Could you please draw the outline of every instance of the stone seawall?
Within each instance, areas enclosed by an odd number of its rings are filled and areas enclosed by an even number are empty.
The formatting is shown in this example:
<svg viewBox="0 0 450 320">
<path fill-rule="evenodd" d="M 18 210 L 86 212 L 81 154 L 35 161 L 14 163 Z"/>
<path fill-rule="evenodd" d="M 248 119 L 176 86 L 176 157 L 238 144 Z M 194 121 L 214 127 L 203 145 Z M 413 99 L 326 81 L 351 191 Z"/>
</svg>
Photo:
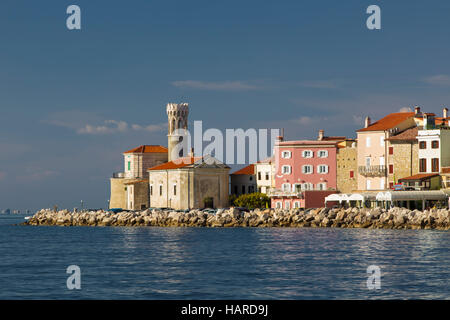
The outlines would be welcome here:
<svg viewBox="0 0 450 320">
<path fill-rule="evenodd" d="M 372 209 L 343 208 L 335 209 L 322 208 L 305 210 L 293 209 L 288 211 L 268 209 L 262 210 L 257 209 L 249 212 L 239 210 L 235 208 L 224 210 L 219 209 L 216 215 L 196 210 L 184 213 L 168 210 L 146 210 L 138 212 L 130 212 L 112 213 L 101 211 L 71 212 L 67 210 L 56 212 L 49 209 L 39 211 L 23 225 L 87 226 L 123 226 L 194 227 L 327 227 L 350 228 L 376 228 L 399 229 L 429 229 L 450 230 L 450 211 L 446 209 L 436 209 L 421 211 L 416 210 L 412 211 L 404 208 L 394 208 L 387 210 L 378 208 Z"/>
</svg>

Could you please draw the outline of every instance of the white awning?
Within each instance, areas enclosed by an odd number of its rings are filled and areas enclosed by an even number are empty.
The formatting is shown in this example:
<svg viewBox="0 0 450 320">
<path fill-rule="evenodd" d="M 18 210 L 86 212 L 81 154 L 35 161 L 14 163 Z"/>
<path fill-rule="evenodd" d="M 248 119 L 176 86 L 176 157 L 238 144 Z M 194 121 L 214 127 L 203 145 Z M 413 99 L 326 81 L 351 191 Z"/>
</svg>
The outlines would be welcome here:
<svg viewBox="0 0 450 320">
<path fill-rule="evenodd" d="M 447 200 L 448 195 L 442 191 L 438 190 L 434 191 L 395 191 L 379 192 L 376 196 L 376 201 L 403 201 L 426 200 Z"/>
</svg>

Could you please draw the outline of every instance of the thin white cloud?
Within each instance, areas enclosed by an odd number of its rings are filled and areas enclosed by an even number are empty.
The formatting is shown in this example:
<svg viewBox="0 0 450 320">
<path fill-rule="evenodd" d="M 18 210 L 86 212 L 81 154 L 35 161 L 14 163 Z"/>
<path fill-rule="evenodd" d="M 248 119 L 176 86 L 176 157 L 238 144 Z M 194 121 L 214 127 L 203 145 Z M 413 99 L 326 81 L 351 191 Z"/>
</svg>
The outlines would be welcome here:
<svg viewBox="0 0 450 320">
<path fill-rule="evenodd" d="M 299 86 L 307 88 L 320 89 L 334 89 L 338 87 L 337 83 L 332 81 L 304 81 L 299 83 Z"/>
<path fill-rule="evenodd" d="M 180 88 L 186 88 L 206 90 L 225 91 L 242 91 L 255 90 L 262 89 L 262 86 L 257 85 L 242 81 L 231 81 L 215 82 L 211 82 L 191 80 L 185 80 L 181 81 L 175 81 L 171 83 L 174 86 Z"/>
<path fill-rule="evenodd" d="M 125 132 L 128 130 L 129 126 L 125 121 L 109 120 L 105 120 L 104 124 L 96 126 L 88 124 L 81 128 L 77 129 L 77 133 L 80 134 L 109 134 L 119 132 Z"/>
<path fill-rule="evenodd" d="M 441 74 L 439 75 L 435 75 L 424 78 L 423 81 L 431 85 L 440 86 L 450 86 L 450 76 L 448 75 Z"/>
<path fill-rule="evenodd" d="M 301 117 L 296 119 L 290 120 L 292 121 L 299 124 L 304 125 L 308 125 L 315 124 L 321 121 L 326 120 L 326 118 L 312 117 L 307 116 L 303 116 Z"/>
</svg>

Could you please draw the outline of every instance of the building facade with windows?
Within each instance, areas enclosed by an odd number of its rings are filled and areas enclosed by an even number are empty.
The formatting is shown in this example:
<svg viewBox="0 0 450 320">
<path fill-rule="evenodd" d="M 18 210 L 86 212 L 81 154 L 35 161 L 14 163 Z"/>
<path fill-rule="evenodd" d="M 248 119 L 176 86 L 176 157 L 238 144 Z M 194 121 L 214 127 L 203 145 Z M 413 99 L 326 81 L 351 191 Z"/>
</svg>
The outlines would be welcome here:
<svg viewBox="0 0 450 320">
<path fill-rule="evenodd" d="M 124 172 L 113 173 L 113 177 L 110 180 L 111 191 L 109 204 L 109 208 L 120 208 L 130 210 L 138 210 L 145 209 L 148 205 L 148 191 L 146 192 L 148 181 L 148 177 L 147 168 L 155 166 L 167 162 L 168 156 L 168 149 L 159 145 L 143 145 L 127 151 L 123 153 L 124 161 Z"/>
<path fill-rule="evenodd" d="M 255 165 L 251 164 L 241 169 L 236 171 L 230 175 L 231 193 L 237 196 L 244 194 L 252 193 L 256 192 L 257 188 Z"/>
<path fill-rule="evenodd" d="M 274 187 L 274 166 L 275 168 L 274 161 L 274 157 L 271 157 L 264 160 L 255 163 L 255 168 L 256 180 L 257 192 L 268 194 L 269 190 Z"/>
<path fill-rule="evenodd" d="M 283 141 L 282 137 L 279 137 L 275 144 L 274 151 L 275 162 L 274 177 L 274 186 L 269 193 L 272 208 L 282 208 L 286 209 L 297 208 L 305 208 L 309 200 L 304 198 L 307 194 L 311 197 L 324 197 L 329 194 L 336 192 L 337 184 L 336 162 L 337 150 L 337 141 L 331 141 L 308 140 L 296 141 Z M 317 191 L 321 193 L 305 193 L 305 191 Z"/>
<path fill-rule="evenodd" d="M 415 112 L 402 112 L 398 113 L 393 113 L 388 115 L 373 124 L 368 116 L 365 120 L 365 127 L 357 131 L 357 138 L 358 142 L 357 146 L 358 182 L 358 190 L 365 191 L 380 190 L 384 190 L 388 188 L 387 179 L 387 164 L 388 146 L 385 140 L 396 134 L 416 126 L 415 117 Z"/>
</svg>

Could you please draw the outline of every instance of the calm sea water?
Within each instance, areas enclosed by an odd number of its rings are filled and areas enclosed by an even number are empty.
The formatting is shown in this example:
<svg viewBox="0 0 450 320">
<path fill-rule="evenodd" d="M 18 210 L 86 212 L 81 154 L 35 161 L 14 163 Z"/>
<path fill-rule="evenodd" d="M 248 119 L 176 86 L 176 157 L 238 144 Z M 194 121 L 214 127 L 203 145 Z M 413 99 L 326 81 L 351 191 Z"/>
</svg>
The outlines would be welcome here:
<svg viewBox="0 0 450 320">
<path fill-rule="evenodd" d="M 450 232 L 436 231 L 341 229 L 254 229 L 248 228 L 224 229 L 190 228 L 60 227 L 36 227 L 11 225 L 23 221 L 23 216 L 1 216 L 0 217 L 0 299 L 367 299 L 450 299 Z M 367 268 L 370 264 L 381 267 L 381 290 L 367 290 Z M 81 268 L 81 290 L 68 290 L 66 268 L 74 264 Z"/>
</svg>

